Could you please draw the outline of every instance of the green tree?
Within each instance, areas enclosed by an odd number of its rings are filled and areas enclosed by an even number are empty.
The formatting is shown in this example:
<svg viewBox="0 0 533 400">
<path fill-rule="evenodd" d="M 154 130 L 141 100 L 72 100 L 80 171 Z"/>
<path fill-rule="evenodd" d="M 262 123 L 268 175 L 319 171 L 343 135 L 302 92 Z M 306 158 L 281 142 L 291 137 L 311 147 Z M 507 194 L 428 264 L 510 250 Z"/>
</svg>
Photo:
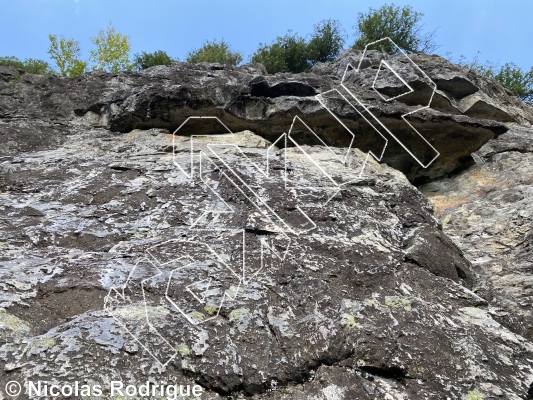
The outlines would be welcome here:
<svg viewBox="0 0 533 400">
<path fill-rule="evenodd" d="M 0 57 L 0 66 L 8 66 L 13 67 L 24 70 L 24 63 L 16 57 L 12 56 L 7 56 L 9 57 Z"/>
<path fill-rule="evenodd" d="M 503 65 L 493 78 L 512 92 L 516 96 L 525 101 L 533 101 L 533 66 L 529 72 L 525 72 L 515 64 L 510 62 Z"/>
<path fill-rule="evenodd" d="M 294 73 L 303 72 L 309 70 L 309 66 L 307 52 L 307 44 L 305 39 L 296 34 L 292 34 L 292 32 L 288 32 L 285 36 L 282 37 L 282 47 L 284 51 L 287 70 Z"/>
<path fill-rule="evenodd" d="M 525 101 L 533 101 L 533 66 L 529 72 L 524 71 L 511 61 L 498 68 L 496 64 L 488 61 L 481 63 L 478 56 L 474 57 L 472 61 L 468 62 L 463 56 L 459 59 L 459 63 L 465 66 L 483 76 L 493 79 L 509 90 L 515 96 Z"/>
<path fill-rule="evenodd" d="M 399 47 L 409 52 L 428 53 L 434 51 L 437 47 L 434 42 L 434 32 L 422 34 L 422 28 L 421 19 L 424 14 L 414 11 L 411 6 L 398 7 L 393 4 L 391 5 L 385 5 L 378 9 L 370 8 L 369 13 L 359 13 L 356 27 L 357 39 L 353 46 L 356 49 L 364 49 L 367 44 L 379 40 L 383 38 L 388 37 Z M 380 43 L 380 50 L 389 53 L 397 52 L 397 50 L 388 40 Z"/>
<path fill-rule="evenodd" d="M 289 31 L 286 35 L 277 37 L 275 41 L 270 45 L 260 44 L 258 48 L 251 58 L 252 62 L 257 62 L 262 63 L 270 74 L 274 74 L 280 72 L 291 72 L 295 73 L 302 72 L 309 70 L 310 64 L 308 60 L 308 45 L 304 38 L 295 33 Z"/>
<path fill-rule="evenodd" d="M 269 45 L 264 44 L 260 44 L 258 48 L 251 58 L 251 61 L 254 62 L 260 63 L 264 65 L 268 73 L 273 74 L 280 72 L 284 72 L 288 71 L 285 58 L 285 53 L 284 49 L 282 45 L 279 41 L 273 43 Z"/>
<path fill-rule="evenodd" d="M 186 60 L 187 62 L 192 63 L 206 62 L 215 63 L 235 65 L 239 64 L 243 60 L 242 53 L 232 51 L 228 43 L 223 40 L 218 41 L 207 41 L 198 49 L 191 50 L 188 54 Z"/>
<path fill-rule="evenodd" d="M 37 59 L 30 58 L 25 60 L 24 61 L 24 70 L 29 73 L 39 75 L 53 75 L 54 71 L 47 62 Z"/>
<path fill-rule="evenodd" d="M 84 73 L 87 66 L 87 62 L 80 60 L 80 48 L 78 40 L 68 39 L 49 34 L 50 45 L 48 51 L 51 59 L 55 61 L 61 75 L 68 77 L 72 77 L 80 75 Z"/>
<path fill-rule="evenodd" d="M 90 59 L 95 65 L 95 69 L 114 73 L 122 71 L 130 71 L 134 67 L 130 60 L 130 47 L 129 36 L 116 32 L 114 27 L 110 24 L 107 30 L 100 30 L 97 36 L 91 38 L 92 43 L 96 46 L 96 49 L 90 51 Z"/>
<path fill-rule="evenodd" d="M 497 65 L 492 62 L 487 61 L 483 65 L 479 60 L 479 56 L 480 52 L 470 61 L 466 61 L 468 60 L 462 55 L 457 63 L 477 72 L 479 74 L 493 79 L 496 73 Z"/>
<path fill-rule="evenodd" d="M 135 70 L 140 71 L 149 68 L 153 66 L 162 65 L 170 65 L 174 60 L 164 51 L 159 50 L 152 53 L 143 52 L 139 54 L 135 54 L 134 59 L 134 66 Z"/>
<path fill-rule="evenodd" d="M 329 62 L 335 60 L 344 46 L 345 40 L 345 36 L 339 21 L 337 20 L 328 19 L 320 22 L 314 26 L 314 31 L 307 46 L 307 52 L 310 63 L 314 65 L 317 62 Z"/>
<path fill-rule="evenodd" d="M 34 59 L 30 58 L 22 61 L 17 58 L 13 56 L 8 57 L 0 57 L 0 66 L 11 66 L 20 69 L 24 70 L 25 72 L 37 75 L 50 75 L 54 73 L 53 69 L 52 69 L 48 63 L 42 60 Z"/>
</svg>

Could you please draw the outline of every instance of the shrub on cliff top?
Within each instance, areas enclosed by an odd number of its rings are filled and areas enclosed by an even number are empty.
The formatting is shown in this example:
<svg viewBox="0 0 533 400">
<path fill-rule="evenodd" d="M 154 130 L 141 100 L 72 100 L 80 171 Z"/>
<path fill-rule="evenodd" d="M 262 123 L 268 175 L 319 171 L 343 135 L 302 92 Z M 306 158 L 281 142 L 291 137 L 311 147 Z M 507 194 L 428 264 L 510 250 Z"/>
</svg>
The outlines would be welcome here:
<svg viewBox="0 0 533 400">
<path fill-rule="evenodd" d="M 35 59 L 29 58 L 23 61 L 19 60 L 17 57 L 12 56 L 8 57 L 0 57 L 0 66 L 12 66 L 24 70 L 25 72 L 37 75 L 50 75 L 54 73 L 53 69 L 52 69 L 48 63 L 42 60 Z"/>
<path fill-rule="evenodd" d="M 495 75 L 494 79 L 508 89 L 516 96 L 525 101 L 533 101 L 533 66 L 529 72 L 525 72 L 514 63 L 510 62 L 503 65 Z"/>
<path fill-rule="evenodd" d="M 458 64 L 462 64 L 481 75 L 493 79 L 509 90 L 514 95 L 524 101 L 533 101 L 533 66 L 529 72 L 524 71 L 513 62 L 509 62 L 498 68 L 496 64 L 488 61 L 483 64 L 479 62 L 478 56 L 475 56 L 472 61 L 468 62 L 462 56 Z"/>
<path fill-rule="evenodd" d="M 270 44 L 260 44 L 258 48 L 251 58 L 252 62 L 257 62 L 262 63 L 270 74 L 274 74 L 280 72 L 291 72 L 296 73 L 305 71 L 309 69 L 307 50 L 307 43 L 304 38 L 290 31 L 283 36 L 278 36 L 274 42 Z"/>
<path fill-rule="evenodd" d="M 228 43 L 223 40 L 218 41 L 207 41 L 198 49 L 191 50 L 188 54 L 186 60 L 187 62 L 192 63 L 206 62 L 215 63 L 235 65 L 239 64 L 243 60 L 242 53 L 232 51 Z"/>
<path fill-rule="evenodd" d="M 379 40 L 383 38 L 388 37 L 399 47 L 409 52 L 424 53 L 428 53 L 433 51 L 438 47 L 434 42 L 434 32 L 422 34 L 422 28 L 421 19 L 424 14 L 414 11 L 411 6 L 398 7 L 393 4 L 391 5 L 385 5 L 377 9 L 370 8 L 369 13 L 359 13 L 356 28 L 358 38 L 352 48 L 359 49 L 364 49 L 367 44 Z M 389 53 L 394 53 L 396 50 L 390 42 L 384 41 L 379 44 L 379 50 Z"/>
<path fill-rule="evenodd" d="M 345 36 L 339 20 L 328 19 L 320 22 L 314 26 L 314 31 L 307 45 L 307 51 L 309 62 L 313 65 L 318 62 L 330 62 L 335 60 L 343 48 L 345 41 Z"/>
<path fill-rule="evenodd" d="M 139 54 L 135 54 L 134 59 L 134 69 L 139 71 L 155 66 L 160 65 L 164 65 L 168 66 L 174 61 L 165 51 L 159 50 L 152 53 L 143 52 Z"/>
<path fill-rule="evenodd" d="M 96 47 L 95 49 L 90 51 L 91 59 L 95 64 L 95 69 L 114 73 L 122 71 L 131 71 L 134 66 L 131 62 L 129 57 L 130 53 L 130 44 L 128 36 L 115 31 L 115 28 L 110 24 L 107 30 L 100 30 L 97 36 L 91 38 L 92 42 Z"/>
<path fill-rule="evenodd" d="M 87 62 L 80 60 L 80 47 L 79 42 L 73 39 L 67 39 L 63 37 L 59 37 L 56 35 L 49 35 L 50 45 L 48 51 L 51 59 L 55 61 L 61 75 L 67 77 L 72 77 L 80 75 L 84 73 L 87 66 Z"/>
<path fill-rule="evenodd" d="M 328 19 L 320 22 L 314 26 L 314 31 L 309 40 L 309 41 L 295 33 L 289 31 L 283 36 L 279 36 L 270 44 L 260 44 L 258 48 L 251 58 L 252 61 L 262 63 L 270 74 L 274 74 L 280 72 L 289 72 L 296 73 L 308 71 L 310 67 L 319 62 L 333 61 L 341 51 L 344 44 L 344 37 L 340 23 L 336 20 Z"/>
</svg>

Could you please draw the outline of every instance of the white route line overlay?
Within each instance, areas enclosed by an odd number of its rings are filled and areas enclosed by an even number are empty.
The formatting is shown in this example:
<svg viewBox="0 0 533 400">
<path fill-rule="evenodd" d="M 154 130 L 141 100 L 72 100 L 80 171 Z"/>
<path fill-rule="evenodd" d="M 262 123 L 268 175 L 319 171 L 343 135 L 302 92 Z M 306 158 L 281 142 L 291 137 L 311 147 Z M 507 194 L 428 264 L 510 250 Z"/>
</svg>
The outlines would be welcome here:
<svg viewBox="0 0 533 400">
<path fill-rule="evenodd" d="M 145 258 L 138 261 L 134 268 L 131 271 L 124 285 L 119 290 L 112 288 L 104 300 L 104 309 L 107 310 L 117 323 L 130 334 L 131 337 L 154 359 L 164 368 L 176 357 L 178 353 L 177 349 L 168 342 L 157 330 L 150 321 L 148 305 L 144 288 L 147 282 L 148 281 L 159 276 L 162 276 L 163 272 L 152 262 L 149 259 Z M 141 290 L 143 299 L 145 318 L 149 331 L 153 332 L 164 344 L 168 349 L 168 354 L 171 354 L 166 360 L 161 361 L 159 357 L 154 354 L 151 348 L 147 345 L 145 341 L 139 339 L 128 327 L 120 317 L 121 308 L 115 309 L 110 303 L 119 301 L 128 302 L 129 300 L 125 293 L 129 282 L 134 272 L 143 261 L 148 262 L 159 272 L 157 274 L 144 279 L 141 282 Z"/>
<path fill-rule="evenodd" d="M 429 142 L 405 117 L 429 108 L 436 92 L 437 86 L 433 80 L 405 53 L 405 51 L 398 46 L 388 36 L 379 40 L 370 43 L 366 45 L 356 69 L 350 63 L 347 65 L 340 83 L 343 89 L 347 91 L 352 98 L 372 116 L 374 120 L 390 134 L 396 141 L 418 164 L 424 168 L 428 167 L 440 156 L 440 152 L 432 146 Z M 412 151 L 383 124 L 380 120 L 376 118 L 357 96 L 345 85 L 347 74 L 350 68 L 360 73 L 361 66 L 369 47 L 384 41 L 388 41 L 394 45 L 399 51 L 411 64 L 414 68 L 420 72 L 427 81 L 428 85 L 433 89 L 429 99 L 428 104 L 417 109 L 404 114 L 401 117 L 404 121 L 423 141 L 435 154 L 435 155 L 429 162 L 425 163 L 415 156 Z M 386 61 L 382 60 L 379 67 L 373 82 L 372 88 L 380 97 L 386 101 L 391 101 L 414 91 L 411 87 Z M 407 86 L 410 90 L 397 96 L 387 99 L 376 89 L 375 84 L 378 78 L 382 65 L 385 65 L 403 84 Z"/>
<path fill-rule="evenodd" d="M 121 288 L 111 288 L 104 302 L 104 307 L 110 314 L 150 356 L 164 368 L 177 356 L 178 352 L 158 331 L 150 321 L 148 304 L 146 300 L 145 285 L 150 281 L 164 274 L 160 268 L 177 261 L 188 259 L 189 263 L 176 268 L 170 271 L 164 296 L 174 309 L 184 317 L 191 325 L 195 326 L 217 318 L 226 299 L 235 300 L 242 286 L 250 284 L 264 268 L 265 248 L 283 262 L 290 248 L 291 239 L 287 233 L 298 235 L 308 232 L 316 228 L 316 224 L 297 205 L 299 212 L 309 220 L 311 228 L 296 231 L 277 214 L 239 175 L 215 148 L 222 146 L 234 146 L 265 178 L 269 178 L 270 152 L 280 141 L 284 139 L 285 149 L 288 139 L 312 162 L 331 183 L 335 191 L 322 206 L 327 205 L 343 187 L 351 182 L 338 182 L 307 152 L 303 149 L 292 135 L 294 126 L 297 121 L 303 125 L 345 167 L 356 135 L 325 105 L 324 95 L 330 92 L 336 92 L 372 126 L 369 120 L 336 88 L 315 96 L 316 100 L 334 117 L 336 121 L 348 131 L 352 137 L 348 150 L 344 158 L 340 158 L 299 116 L 295 116 L 288 133 L 283 134 L 266 150 L 266 170 L 264 171 L 244 154 L 237 145 L 230 143 L 214 143 L 206 145 L 212 156 L 199 150 L 199 179 L 225 206 L 227 210 L 207 210 L 191 224 L 190 231 L 207 230 L 198 226 L 210 214 L 235 212 L 232 208 L 209 184 L 203 177 L 204 161 L 220 171 L 259 212 L 269 222 L 278 228 L 278 233 L 288 241 L 284 252 L 280 253 L 264 239 L 260 239 L 260 268 L 247 278 L 246 271 L 246 249 L 245 230 L 237 228 L 209 228 L 209 230 L 242 233 L 243 259 L 240 273 L 233 269 L 206 243 L 201 244 L 207 247 L 212 257 L 231 272 L 238 283 L 233 293 L 225 291 L 223 295 L 216 314 L 202 320 L 192 319 L 169 295 L 169 289 L 174 273 L 189 266 L 195 260 L 189 256 L 181 256 L 170 262 L 161 264 L 153 252 L 153 248 L 181 239 L 174 239 L 159 244 L 145 251 L 151 258 L 144 258 L 138 261 Z M 143 261 L 151 264 L 158 272 L 154 275 L 141 280 L 141 289 L 144 306 L 144 317 L 149 330 L 157 336 L 168 350 L 169 357 L 161 361 L 146 343 L 138 338 L 119 317 L 115 303 L 129 301 L 126 290 L 138 265 Z M 436 90 L 436 85 L 389 37 L 378 41 L 370 43 L 366 46 L 357 68 L 358 72 L 369 46 L 388 39 L 431 83 L 433 90 L 428 104 L 418 109 L 402 115 L 402 119 L 412 128 L 437 155 L 429 162 L 424 164 L 386 127 L 373 115 L 370 111 L 344 84 L 349 68 L 355 69 L 350 63 L 346 66 L 341 82 L 341 87 L 425 169 L 441 154 L 404 118 L 423 109 L 429 108 Z M 384 101 L 390 101 L 412 92 L 412 88 L 386 61 L 382 60 L 372 86 Z M 194 137 L 213 137 L 208 135 L 192 135 L 190 142 L 190 173 L 177 161 L 176 148 L 177 133 L 192 119 L 216 120 L 231 137 L 235 135 L 218 117 L 208 116 L 193 116 L 188 118 L 174 131 L 173 144 L 173 163 L 188 179 L 194 182 L 195 174 L 194 161 Z M 375 87 L 382 65 L 389 69 L 410 91 L 387 99 Z M 188 292 L 201 304 L 205 304 L 206 296 L 212 277 L 187 285 L 184 290 Z M 379 156 L 372 151 L 368 152 L 358 176 L 360 178 L 371 155 L 379 162 L 382 158 L 389 141 L 374 126 L 374 130 L 386 141 Z M 207 282 L 207 289 L 199 296 L 190 289 L 193 285 Z M 284 156 L 285 168 L 283 177 L 285 189 L 290 189 L 287 171 L 287 159 L 286 151 Z M 213 156 L 221 162 L 229 174 L 219 168 L 213 160 Z M 240 184 L 257 200 L 258 204 L 238 185 Z M 320 189 L 328 189 L 321 186 L 307 188 Z"/>
</svg>

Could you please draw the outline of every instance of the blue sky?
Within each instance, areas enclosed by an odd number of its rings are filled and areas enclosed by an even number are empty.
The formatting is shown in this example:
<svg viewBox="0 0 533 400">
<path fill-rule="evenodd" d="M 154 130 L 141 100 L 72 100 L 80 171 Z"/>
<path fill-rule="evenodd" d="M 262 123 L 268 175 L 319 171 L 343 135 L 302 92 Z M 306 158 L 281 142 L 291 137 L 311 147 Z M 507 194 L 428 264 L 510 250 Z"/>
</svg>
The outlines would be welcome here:
<svg viewBox="0 0 533 400">
<path fill-rule="evenodd" d="M 133 52 L 164 50 L 171 56 L 183 60 L 189 50 L 201 46 L 204 41 L 223 38 L 236 50 L 241 51 L 247 60 L 260 43 L 270 43 L 274 38 L 290 29 L 304 36 L 312 32 L 313 24 L 327 18 L 338 19 L 348 35 L 347 44 L 355 41 L 354 28 L 358 13 L 392 2 L 372 0 L 271 0 L 267 1 L 239 0 L 198 1 L 164 0 L 0 0 L 1 19 L 0 30 L 0 56 L 15 56 L 21 59 L 30 58 L 48 59 L 48 34 L 52 33 L 79 40 L 84 57 L 88 58 L 92 45 L 89 38 L 112 23 L 118 32 L 129 35 Z M 417 11 L 424 13 L 423 21 L 427 30 L 436 30 L 435 41 L 441 46 L 436 53 L 450 56 L 456 60 L 463 54 L 469 60 L 478 54 L 481 61 L 489 60 L 501 64 L 511 60 L 524 69 L 529 70 L 533 64 L 533 0 L 407 0 L 395 0 L 394 5 L 410 5 Z"/>
</svg>

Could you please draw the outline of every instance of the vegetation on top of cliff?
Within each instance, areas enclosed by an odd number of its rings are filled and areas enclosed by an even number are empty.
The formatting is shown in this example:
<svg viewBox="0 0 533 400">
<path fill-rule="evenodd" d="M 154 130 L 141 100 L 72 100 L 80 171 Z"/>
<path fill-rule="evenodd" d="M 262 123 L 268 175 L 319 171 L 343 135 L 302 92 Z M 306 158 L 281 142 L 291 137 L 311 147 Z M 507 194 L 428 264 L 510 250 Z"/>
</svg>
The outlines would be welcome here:
<svg viewBox="0 0 533 400">
<path fill-rule="evenodd" d="M 23 70 L 28 73 L 39 75 L 50 75 L 55 72 L 46 61 L 30 58 L 26 59 L 22 61 L 15 57 L 10 56 L 8 57 L 0 57 L 0 66 L 11 66 Z"/>
<path fill-rule="evenodd" d="M 144 51 L 139 54 L 135 54 L 134 59 L 134 68 L 137 72 L 151 67 L 159 65 L 163 65 L 168 66 L 174 61 L 166 52 L 161 50 L 157 50 L 156 52 L 150 53 Z"/>
<path fill-rule="evenodd" d="M 461 64 L 466 66 L 481 75 L 499 82 L 502 86 L 506 88 L 514 95 L 525 101 L 533 101 L 533 66 L 529 72 L 524 71 L 518 66 L 512 62 L 508 62 L 500 66 L 488 61 L 481 63 L 476 55 L 472 61 L 466 61 L 463 56 L 459 62 Z"/>
<path fill-rule="evenodd" d="M 314 25 L 314 31 L 308 43 L 307 48 L 310 62 L 313 64 L 317 62 L 330 62 L 335 60 L 342 50 L 344 46 L 346 36 L 342 27 L 338 20 L 326 19 Z"/>
<path fill-rule="evenodd" d="M 270 44 L 261 44 L 251 58 L 251 61 L 263 63 L 269 73 L 288 72 L 298 73 L 307 71 L 318 62 L 333 61 L 341 52 L 345 43 L 345 35 L 339 21 L 331 19 L 326 19 L 315 25 L 314 31 L 308 41 L 290 30 L 285 36 L 279 36 Z M 363 50 L 368 43 L 387 37 L 391 39 L 400 47 L 410 52 L 421 52 L 426 53 L 434 50 L 438 47 L 434 42 L 434 32 L 423 35 L 421 20 L 423 13 L 415 12 L 409 5 L 401 8 L 393 5 L 385 5 L 378 9 L 370 9 L 368 13 L 359 13 L 356 29 L 357 33 L 357 39 L 351 48 Z M 397 51 L 390 42 L 382 42 L 381 50 L 388 53 L 393 53 Z"/>
<path fill-rule="evenodd" d="M 383 38 L 388 37 L 399 47 L 409 52 L 418 53 L 429 53 L 435 51 L 438 47 L 434 41 L 435 31 L 423 35 L 421 20 L 424 14 L 414 11 L 411 6 L 397 7 L 393 4 L 390 5 L 385 5 L 377 9 L 370 8 L 369 13 L 359 13 L 356 28 L 358 37 L 353 46 L 354 49 L 364 49 L 367 44 L 379 40 Z M 389 41 L 380 44 L 382 52 L 393 53 L 397 51 Z"/>
<path fill-rule="evenodd" d="M 186 61 L 190 63 L 206 62 L 223 64 L 236 65 L 243 61 L 242 53 L 232 51 L 229 44 L 223 39 L 219 41 L 214 40 L 212 41 L 207 41 L 198 49 L 190 50 L 187 56 Z"/>
<path fill-rule="evenodd" d="M 275 41 L 270 44 L 260 44 L 258 48 L 251 58 L 252 62 L 262 63 L 269 73 L 288 72 L 297 73 L 307 71 L 309 68 L 307 53 L 307 41 L 296 33 L 289 31 L 283 36 L 278 36 Z"/>
<path fill-rule="evenodd" d="M 322 62 L 333 61 L 340 53 L 343 48 L 345 41 L 345 36 L 339 21 L 331 19 L 327 19 L 320 22 L 314 26 L 314 32 L 308 40 L 291 31 L 283 36 L 278 36 L 275 41 L 270 44 L 260 44 L 258 48 L 251 58 L 251 61 L 262 63 L 270 74 L 281 72 L 291 72 L 295 73 L 308 71 L 312 66 L 318 62 Z"/>
<path fill-rule="evenodd" d="M 51 59 L 55 61 L 61 75 L 68 77 L 72 77 L 80 75 L 84 73 L 87 67 L 88 62 L 80 60 L 80 46 L 78 41 L 73 39 L 67 39 L 63 37 L 59 37 L 56 35 L 49 35 L 50 45 L 48 52 Z"/>
<path fill-rule="evenodd" d="M 65 77 L 73 77 L 83 74 L 90 68 L 114 73 L 134 70 L 139 71 L 158 65 L 168 65 L 178 60 L 169 56 L 165 51 L 159 50 L 152 53 L 142 52 L 130 59 L 130 42 L 128 36 L 115 31 L 114 26 L 110 25 L 106 30 L 101 30 L 97 36 L 91 38 L 95 48 L 90 51 L 90 59 L 86 61 L 81 59 L 81 49 L 78 41 L 51 34 L 48 53 L 56 65 L 57 71 Z M 253 62 L 258 62 L 264 65 L 268 73 L 289 72 L 296 73 L 309 71 L 315 63 L 334 61 L 345 47 L 346 35 L 339 21 L 332 19 L 325 19 L 314 25 L 314 31 L 306 38 L 290 30 L 284 36 L 278 36 L 271 44 L 260 43 L 255 51 L 248 59 Z M 350 47 L 354 49 L 364 49 L 367 44 L 388 36 L 400 48 L 412 53 L 430 53 L 438 47 L 434 42 L 435 31 L 424 34 L 422 20 L 423 14 L 414 10 L 410 5 L 401 7 L 390 4 L 377 9 L 371 8 L 365 13 L 359 13 L 356 25 L 356 40 Z M 533 66 L 529 72 L 523 70 L 511 61 L 499 67 L 489 62 L 482 64 L 475 58 L 469 63 L 463 59 L 459 62 L 480 74 L 496 81 L 506 88 L 515 96 L 526 101 L 533 101 Z M 230 45 L 224 39 L 205 42 L 200 48 L 189 51 L 185 60 L 190 63 L 205 62 L 238 65 L 245 59 L 241 52 L 232 50 Z M 15 57 L 0 57 L 0 65 L 13 66 L 33 74 L 49 75 L 56 72 L 46 61 L 29 58 L 23 61 Z M 380 50 L 390 53 L 399 51 L 390 42 L 384 41 L 377 45 Z"/>
<path fill-rule="evenodd" d="M 97 36 L 90 38 L 96 49 L 90 50 L 91 60 L 95 65 L 94 69 L 103 70 L 109 72 L 131 71 L 134 66 L 130 59 L 130 47 L 129 37 L 118 32 L 116 32 L 114 27 L 110 24 L 107 30 L 100 30 Z"/>
<path fill-rule="evenodd" d="M 106 30 L 100 30 L 97 36 L 90 38 L 95 47 L 90 53 L 90 59 L 93 63 L 92 69 L 110 72 L 131 71 L 134 67 L 129 55 L 131 47 L 129 41 L 129 37 L 118 32 L 116 32 L 114 27 L 110 24 Z M 48 51 L 49 56 L 55 63 L 61 75 L 67 77 L 74 77 L 83 74 L 87 69 L 89 65 L 89 61 L 85 61 L 81 59 L 81 49 L 79 41 L 49 34 L 50 45 Z"/>
</svg>

